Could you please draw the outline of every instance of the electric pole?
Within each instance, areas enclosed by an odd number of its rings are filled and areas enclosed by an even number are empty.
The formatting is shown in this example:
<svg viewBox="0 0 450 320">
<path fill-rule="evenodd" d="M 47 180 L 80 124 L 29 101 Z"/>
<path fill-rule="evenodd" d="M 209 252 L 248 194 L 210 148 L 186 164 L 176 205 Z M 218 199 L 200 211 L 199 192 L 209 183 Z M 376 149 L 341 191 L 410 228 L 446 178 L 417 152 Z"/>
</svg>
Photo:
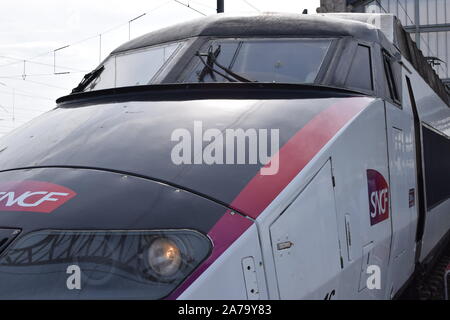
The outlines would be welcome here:
<svg viewBox="0 0 450 320">
<path fill-rule="evenodd" d="M 217 13 L 223 13 L 224 11 L 224 0 L 217 0 Z"/>
</svg>

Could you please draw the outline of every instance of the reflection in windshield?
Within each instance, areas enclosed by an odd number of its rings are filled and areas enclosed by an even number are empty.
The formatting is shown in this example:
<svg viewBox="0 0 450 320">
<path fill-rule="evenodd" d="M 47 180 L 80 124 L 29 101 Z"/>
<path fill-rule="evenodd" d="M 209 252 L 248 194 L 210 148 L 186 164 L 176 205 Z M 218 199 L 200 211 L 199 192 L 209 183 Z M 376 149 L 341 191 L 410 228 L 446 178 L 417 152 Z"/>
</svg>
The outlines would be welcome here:
<svg viewBox="0 0 450 320">
<path fill-rule="evenodd" d="M 230 40 L 216 41 L 207 45 L 215 52 L 220 48 L 220 53 L 216 58 L 217 63 L 237 74 L 248 79 L 260 82 L 293 83 L 314 83 L 327 52 L 331 44 L 331 40 L 324 40 L 304 39 L 300 40 Z M 204 64 L 198 63 L 194 70 L 184 82 L 229 82 L 228 77 L 224 77 L 212 72 L 205 74 L 204 69 Z"/>
<path fill-rule="evenodd" d="M 221 52 L 221 47 L 220 44 L 214 52 L 212 46 L 209 47 L 207 53 L 203 53 L 197 52 L 196 56 L 197 55 L 204 66 L 203 70 L 198 74 L 198 78 L 199 82 L 203 82 L 206 75 L 209 75 L 215 82 L 216 80 L 215 74 L 219 75 L 231 82 L 238 82 L 236 81 L 245 82 L 254 82 L 251 80 L 246 78 L 239 75 L 228 68 L 223 66 L 217 62 L 217 58 Z M 202 57 L 206 57 L 207 58 L 206 62 Z M 217 70 L 216 66 L 221 69 L 221 71 Z M 226 74 L 222 73 L 223 70 Z"/>
<path fill-rule="evenodd" d="M 104 69 L 98 76 L 87 85 L 85 91 L 97 90 L 121 87 L 138 86 L 150 84 L 152 80 L 162 67 L 171 59 L 181 46 L 181 43 L 171 43 L 173 44 L 159 46 L 137 50 L 129 51 L 112 56 L 107 59 L 103 65 Z"/>
</svg>

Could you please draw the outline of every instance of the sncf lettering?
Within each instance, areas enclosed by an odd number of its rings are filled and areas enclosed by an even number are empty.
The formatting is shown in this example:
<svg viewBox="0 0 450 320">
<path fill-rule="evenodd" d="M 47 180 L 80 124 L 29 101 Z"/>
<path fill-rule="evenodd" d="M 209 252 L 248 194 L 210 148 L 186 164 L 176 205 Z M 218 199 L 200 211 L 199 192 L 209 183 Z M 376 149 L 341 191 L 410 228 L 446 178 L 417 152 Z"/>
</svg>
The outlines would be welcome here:
<svg viewBox="0 0 450 320">
<path fill-rule="evenodd" d="M 70 189 L 62 186 L 46 182 L 36 181 L 21 181 L 19 182 L 0 182 L 0 211 L 23 211 L 48 213 L 52 212 L 69 200 L 76 196 L 76 193 Z"/>
</svg>

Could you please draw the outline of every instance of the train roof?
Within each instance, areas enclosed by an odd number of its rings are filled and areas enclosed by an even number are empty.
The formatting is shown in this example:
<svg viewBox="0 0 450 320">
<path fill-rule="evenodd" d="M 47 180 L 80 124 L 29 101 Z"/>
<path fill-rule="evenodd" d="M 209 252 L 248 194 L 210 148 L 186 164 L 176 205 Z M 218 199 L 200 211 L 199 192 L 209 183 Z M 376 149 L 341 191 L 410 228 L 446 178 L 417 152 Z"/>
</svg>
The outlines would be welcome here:
<svg viewBox="0 0 450 320">
<path fill-rule="evenodd" d="M 128 42 L 122 45 L 112 52 L 112 54 L 195 37 L 295 37 L 352 37 L 359 40 L 377 43 L 392 54 L 399 52 L 406 58 L 446 104 L 450 106 L 450 98 L 446 88 L 435 71 L 429 64 L 423 54 L 395 16 L 390 14 L 370 14 L 350 13 L 309 15 L 290 13 L 262 13 L 258 14 L 242 14 L 238 15 L 226 14 L 213 15 L 178 24 L 149 33 Z"/>
<path fill-rule="evenodd" d="M 363 40 L 374 42 L 378 42 L 379 38 L 378 29 L 369 24 L 354 20 L 347 20 L 340 17 L 283 13 L 263 13 L 261 14 L 241 15 L 219 14 L 206 17 L 175 25 L 149 33 L 128 42 L 116 49 L 113 53 L 136 49 L 167 42 L 170 42 L 193 37 L 203 36 L 226 37 L 279 36 L 324 37 L 334 37 L 351 36 Z"/>
</svg>

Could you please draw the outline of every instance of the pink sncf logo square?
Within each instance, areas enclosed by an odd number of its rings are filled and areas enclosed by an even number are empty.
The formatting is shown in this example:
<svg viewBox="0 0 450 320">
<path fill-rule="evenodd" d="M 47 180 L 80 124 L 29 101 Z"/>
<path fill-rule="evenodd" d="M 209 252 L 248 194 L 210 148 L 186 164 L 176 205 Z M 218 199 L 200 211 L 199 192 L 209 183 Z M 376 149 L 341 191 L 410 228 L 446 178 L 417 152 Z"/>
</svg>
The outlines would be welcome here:
<svg viewBox="0 0 450 320">
<path fill-rule="evenodd" d="M 21 211 L 30 212 L 51 213 L 69 200 L 76 196 L 76 193 L 71 189 L 58 185 L 47 182 L 35 181 L 12 181 L 10 182 L 0 182 L 0 211 Z"/>
<path fill-rule="evenodd" d="M 368 191 L 369 203 L 370 221 L 372 226 L 377 224 L 389 218 L 389 187 L 385 179 L 382 174 L 375 170 L 367 170 Z"/>
</svg>

